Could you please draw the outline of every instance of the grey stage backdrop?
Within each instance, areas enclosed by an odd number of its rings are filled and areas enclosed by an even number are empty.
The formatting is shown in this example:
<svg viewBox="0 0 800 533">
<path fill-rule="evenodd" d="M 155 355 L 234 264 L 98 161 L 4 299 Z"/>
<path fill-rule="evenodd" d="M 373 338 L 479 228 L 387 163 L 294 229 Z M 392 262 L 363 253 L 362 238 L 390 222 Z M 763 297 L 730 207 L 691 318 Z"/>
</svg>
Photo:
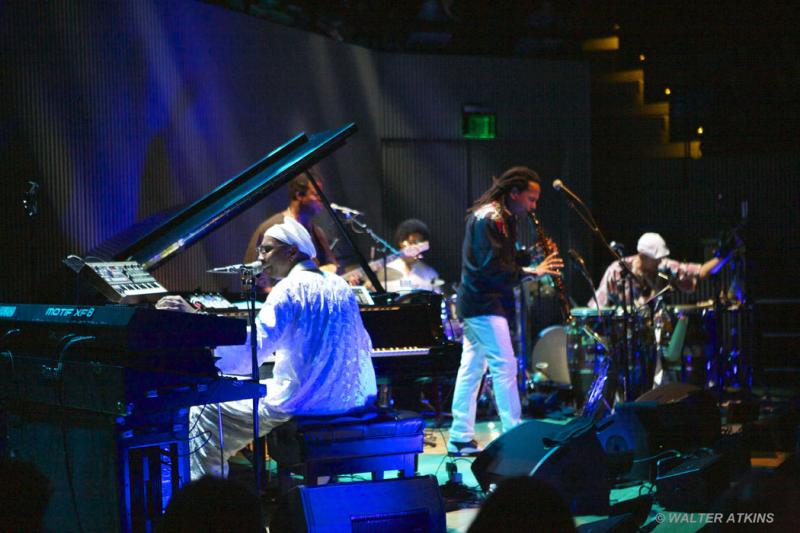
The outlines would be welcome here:
<svg viewBox="0 0 800 533">
<path fill-rule="evenodd" d="M 415 215 L 433 227 L 433 249 L 427 258 L 451 282 L 457 278 L 465 207 L 488 186 L 490 176 L 513 164 L 528 164 L 542 173 L 546 183 L 541 210 L 545 227 L 563 247 L 589 248 L 585 232 L 568 232 L 576 223 L 548 185 L 559 176 L 589 199 L 590 195 L 589 66 L 579 62 L 492 58 L 391 55 L 347 45 L 198 2 L 184 0 L 171 2 L 140 1 L 134 2 L 6 3 L 0 18 L 2 54 L 0 154 L 3 160 L 1 301 L 30 300 L 69 254 L 82 254 L 143 218 L 201 197 L 297 132 L 326 130 L 354 120 L 360 131 L 321 166 L 331 200 L 368 212 L 367 220 L 388 238 L 399 220 Z M 286 205 L 285 192 L 267 199 L 153 273 L 174 291 L 236 289 L 235 281 L 205 275 L 206 268 L 241 261 L 249 234 L 263 218 Z M 460 129 L 461 106 L 476 102 L 497 108 L 498 138 L 493 141 L 464 141 Z M 20 204 L 30 180 L 41 184 L 38 216 L 28 217 Z"/>
</svg>

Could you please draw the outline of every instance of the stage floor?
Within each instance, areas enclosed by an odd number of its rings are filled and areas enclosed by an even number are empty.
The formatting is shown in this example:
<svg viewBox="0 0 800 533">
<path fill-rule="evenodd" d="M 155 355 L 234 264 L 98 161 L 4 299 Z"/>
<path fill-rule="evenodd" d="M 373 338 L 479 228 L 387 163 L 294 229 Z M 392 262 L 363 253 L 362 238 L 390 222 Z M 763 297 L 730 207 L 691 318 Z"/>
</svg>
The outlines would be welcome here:
<svg viewBox="0 0 800 533">
<path fill-rule="evenodd" d="M 438 479 L 446 505 L 447 512 L 446 517 L 448 533 L 461 533 L 466 532 L 478 511 L 484 496 L 476 479 L 471 470 L 473 458 L 448 457 L 446 450 L 448 427 L 436 428 L 429 421 L 429 426 L 426 430 L 424 452 L 418 457 L 418 475 L 433 475 Z M 698 531 L 705 525 L 703 513 L 688 513 L 666 512 L 657 502 L 653 504 L 646 522 L 642 526 L 643 531 L 687 533 Z M 751 463 L 754 470 L 762 469 L 770 470 L 778 467 L 789 454 L 779 452 L 765 453 L 754 452 Z M 649 484 L 644 485 L 639 484 L 625 488 L 611 490 L 610 497 L 610 504 L 632 499 L 650 490 Z M 498 422 L 484 421 L 476 424 L 476 439 L 483 447 L 499 436 Z M 449 483 L 447 465 L 450 461 L 455 464 L 458 472 L 461 476 L 461 484 L 457 485 Z M 575 520 L 578 526 L 606 518 L 608 516 L 578 516 Z M 338 482 L 362 481 L 367 480 L 367 476 L 356 475 L 339 477 Z M 275 507 L 266 502 L 265 511 L 268 517 Z M 232 465 L 232 477 L 237 470 L 241 474 L 242 470 Z M 395 473 L 387 472 L 386 478 L 396 477 Z M 231 463 L 243 463 L 235 457 Z M 564 422 L 545 420 L 554 424 L 559 424 Z"/>
<path fill-rule="evenodd" d="M 446 448 L 448 428 L 427 428 L 426 433 L 426 443 L 424 452 L 419 459 L 419 475 L 436 475 L 450 509 L 454 504 L 463 508 L 448 510 L 446 517 L 448 533 L 462 533 L 466 532 L 477 513 L 484 495 L 471 469 L 473 458 L 451 458 L 447 456 Z M 449 497 L 452 492 L 449 488 L 446 465 L 448 461 L 453 461 L 462 477 L 462 484 L 474 494 L 476 499 L 469 502 L 469 493 L 465 494 L 466 500 L 458 504 L 454 501 L 461 494 L 454 494 L 454 498 Z M 499 436 L 498 422 L 489 421 L 476 423 L 476 440 L 484 447 Z M 610 504 L 637 497 L 641 488 L 637 487 L 611 490 Z M 702 526 L 674 528 L 674 525 L 659 524 L 654 530 L 691 533 L 699 530 Z M 576 518 L 577 525 L 593 522 L 608 517 L 604 516 L 581 516 Z M 654 507 L 647 522 L 654 522 L 659 509 Z M 557 425 L 566 422 L 543 420 Z"/>
<path fill-rule="evenodd" d="M 419 459 L 419 474 L 424 475 L 435 475 L 449 504 L 447 484 L 448 477 L 445 465 L 448 461 L 454 461 L 466 487 L 475 492 L 477 497 L 482 498 L 483 494 L 471 470 L 472 458 L 448 458 L 446 451 L 448 428 L 427 428 L 425 450 Z M 655 501 L 641 530 L 659 533 L 691 533 L 701 530 L 708 519 L 705 513 L 688 513 L 668 512 Z M 462 509 L 448 510 L 446 517 L 448 533 L 462 533 L 467 531 L 480 506 L 480 499 L 473 502 L 465 502 Z M 788 457 L 789 453 L 777 452 L 762 453 L 754 451 L 751 465 L 753 469 L 771 470 L 777 467 Z M 611 505 L 623 501 L 635 498 L 650 488 L 648 483 L 643 489 L 641 485 L 618 489 L 612 489 L 609 497 Z M 498 436 L 497 422 L 479 422 L 476 426 L 476 440 L 484 447 Z M 609 517 L 588 515 L 575 517 L 576 526 L 587 524 Z M 541 420 L 561 425 L 567 421 Z"/>
</svg>

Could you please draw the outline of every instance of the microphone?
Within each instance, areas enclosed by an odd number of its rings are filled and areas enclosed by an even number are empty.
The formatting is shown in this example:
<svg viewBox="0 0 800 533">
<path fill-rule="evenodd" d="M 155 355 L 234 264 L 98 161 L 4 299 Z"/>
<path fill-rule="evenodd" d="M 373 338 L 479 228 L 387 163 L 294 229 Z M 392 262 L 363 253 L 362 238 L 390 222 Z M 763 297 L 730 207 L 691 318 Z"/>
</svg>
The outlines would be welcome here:
<svg viewBox="0 0 800 533">
<path fill-rule="evenodd" d="M 255 274 L 259 274 L 264 271 L 265 264 L 258 260 L 253 262 L 244 264 L 237 264 L 215 268 L 206 271 L 209 273 L 219 273 L 228 274 L 235 273 L 237 274 L 245 270 L 251 271 Z"/>
<path fill-rule="evenodd" d="M 553 188 L 557 191 L 561 192 L 566 195 L 567 203 L 571 208 L 575 210 L 578 215 L 582 220 L 590 229 L 594 233 L 599 236 L 602 237 L 601 231 L 590 210 L 577 194 L 568 188 L 561 179 L 557 179 L 552 182 Z"/>
<path fill-rule="evenodd" d="M 574 249 L 570 248 L 568 251 L 568 255 L 572 258 L 581 274 L 590 284 L 594 292 L 594 285 L 585 262 L 582 256 Z"/>
<path fill-rule="evenodd" d="M 557 179 L 553 181 L 552 185 L 554 189 L 567 195 L 570 200 L 578 204 L 583 205 L 583 203 L 579 197 L 564 184 L 562 180 Z"/>
<path fill-rule="evenodd" d="M 575 249 L 569 248 L 568 253 L 584 270 L 586 267 L 585 261 L 582 257 Z"/>
<path fill-rule="evenodd" d="M 592 298 L 597 306 L 598 312 L 597 318 L 598 324 L 601 319 L 600 308 L 601 307 L 597 298 L 597 290 L 585 263 L 585 261 L 581 255 L 574 249 L 570 248 L 568 251 L 568 255 L 572 258 L 575 264 L 583 277 L 588 283 L 592 292 Z M 597 335 L 593 331 L 588 325 L 584 325 L 583 328 L 587 332 L 599 342 Z M 603 342 L 599 343 L 603 346 Z"/>
<path fill-rule="evenodd" d="M 364 215 L 364 212 L 360 211 L 333 203 L 330 203 L 330 207 L 334 210 L 339 212 L 347 217 L 359 216 Z"/>
</svg>

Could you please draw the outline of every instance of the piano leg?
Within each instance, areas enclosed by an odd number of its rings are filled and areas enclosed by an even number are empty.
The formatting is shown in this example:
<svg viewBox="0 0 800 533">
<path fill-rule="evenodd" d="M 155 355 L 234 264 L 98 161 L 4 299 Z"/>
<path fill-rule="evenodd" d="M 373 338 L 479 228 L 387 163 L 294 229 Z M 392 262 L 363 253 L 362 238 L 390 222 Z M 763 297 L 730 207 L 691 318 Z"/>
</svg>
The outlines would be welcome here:
<svg viewBox="0 0 800 533">
<path fill-rule="evenodd" d="M 388 382 L 383 382 L 379 381 L 378 386 L 378 397 L 377 402 L 378 408 L 383 409 L 387 409 L 391 408 L 394 402 L 393 401 L 391 393 L 391 384 Z"/>
<path fill-rule="evenodd" d="M 450 388 L 449 397 L 452 398 L 452 388 L 454 385 L 450 379 L 446 378 L 434 378 L 435 394 L 434 407 L 436 415 L 435 418 L 435 428 L 441 428 L 447 418 L 452 418 L 452 413 L 444 411 L 444 406 L 446 401 L 445 396 L 443 393 L 443 389 L 445 385 L 445 381 L 449 382 Z"/>
</svg>

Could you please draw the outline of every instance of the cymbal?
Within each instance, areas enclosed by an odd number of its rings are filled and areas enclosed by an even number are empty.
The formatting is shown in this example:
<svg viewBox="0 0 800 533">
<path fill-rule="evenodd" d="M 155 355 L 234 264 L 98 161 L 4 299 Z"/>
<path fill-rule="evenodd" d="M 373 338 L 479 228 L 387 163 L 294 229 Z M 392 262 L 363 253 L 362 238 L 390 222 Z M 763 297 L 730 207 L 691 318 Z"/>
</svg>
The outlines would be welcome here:
<svg viewBox="0 0 800 533">
<path fill-rule="evenodd" d="M 713 308 L 714 304 L 714 300 L 706 300 L 690 304 L 680 304 L 672 305 L 668 306 L 671 311 L 676 312 L 688 312 L 704 310 Z"/>
<path fill-rule="evenodd" d="M 399 292 L 429 291 L 436 288 L 444 285 L 445 281 L 441 279 L 434 279 L 427 283 L 422 283 L 412 288 L 410 287 L 405 287 L 397 292 Z M 383 279 L 382 277 L 378 278 L 382 281 Z M 390 281 L 393 281 L 390 277 Z"/>
<path fill-rule="evenodd" d="M 384 278 L 384 271 L 382 268 L 374 273 L 382 284 L 385 281 L 396 281 L 403 278 L 403 273 L 396 269 L 388 267 L 386 271 L 386 274 Z M 349 281 L 351 277 L 361 281 L 361 283 L 365 283 L 368 279 L 359 266 L 355 266 L 357 267 L 351 268 L 341 275 L 344 278 Z"/>
<path fill-rule="evenodd" d="M 385 270 L 382 268 L 375 272 L 378 279 L 382 282 L 387 281 L 397 281 L 403 278 L 404 274 L 400 271 L 396 269 L 388 266 Z"/>
<path fill-rule="evenodd" d="M 598 317 L 598 311 L 597 307 L 576 307 L 571 309 L 571 314 L 573 317 L 577 317 L 581 318 L 586 317 Z M 600 307 L 599 316 L 608 316 L 614 313 L 614 307 Z"/>
</svg>

